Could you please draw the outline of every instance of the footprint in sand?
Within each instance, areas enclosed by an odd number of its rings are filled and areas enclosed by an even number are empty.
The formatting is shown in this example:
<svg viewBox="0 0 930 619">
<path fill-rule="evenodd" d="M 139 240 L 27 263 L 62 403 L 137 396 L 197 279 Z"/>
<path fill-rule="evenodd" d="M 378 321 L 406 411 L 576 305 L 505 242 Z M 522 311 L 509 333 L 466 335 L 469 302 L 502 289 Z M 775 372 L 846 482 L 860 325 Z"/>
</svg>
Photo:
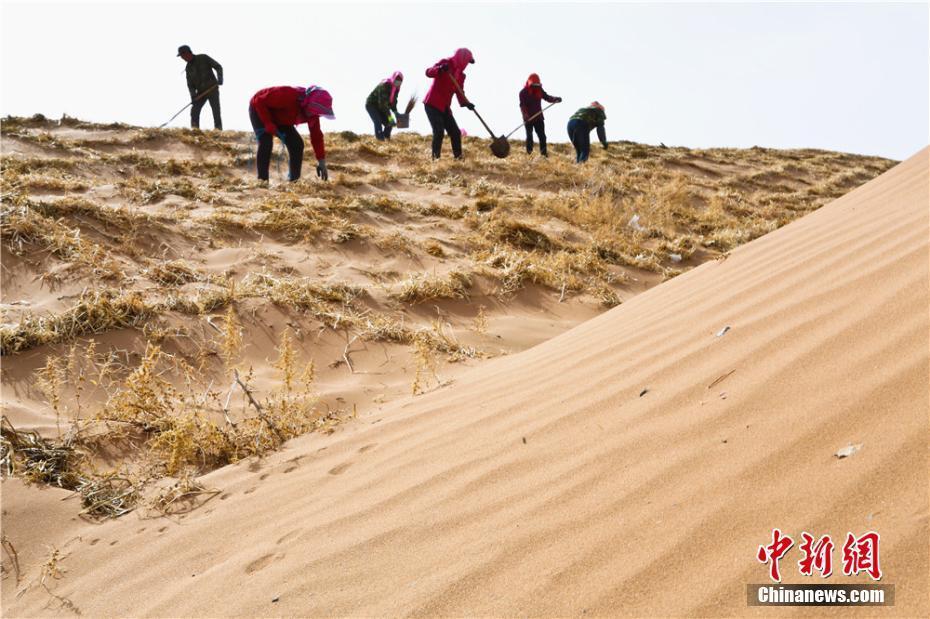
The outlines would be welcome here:
<svg viewBox="0 0 930 619">
<path fill-rule="evenodd" d="M 259 479 L 261 480 L 265 480 L 270 474 L 269 473 L 265 473 L 261 475 Z"/>
<path fill-rule="evenodd" d="M 158 529 L 158 533 L 162 533 L 166 531 L 168 528 L 168 526 L 164 526 Z"/>
<path fill-rule="evenodd" d="M 289 532 L 277 540 L 275 544 L 279 545 L 297 537 L 301 531 L 300 529 Z"/>
<path fill-rule="evenodd" d="M 298 468 L 299 468 L 302 456 L 297 456 L 286 461 L 287 467 L 281 472 L 288 473 L 292 472 Z"/>
<path fill-rule="evenodd" d="M 334 467 L 328 471 L 329 474 L 334 475 L 339 475 L 346 471 L 350 467 L 352 463 L 350 462 L 345 462 Z"/>
<path fill-rule="evenodd" d="M 219 496 L 220 500 L 224 500 L 228 499 L 231 495 L 230 493 L 224 493 L 220 497 Z"/>
<path fill-rule="evenodd" d="M 378 443 L 374 443 L 366 445 L 358 449 L 358 453 L 363 453 L 372 449 L 376 447 Z"/>
<path fill-rule="evenodd" d="M 243 494 L 250 494 L 254 492 L 257 488 L 258 487 L 253 487 L 244 491 Z"/>
<path fill-rule="evenodd" d="M 101 540 L 98 538 L 96 538 L 92 540 L 88 544 L 92 546 L 95 545 Z"/>
<path fill-rule="evenodd" d="M 247 574 L 251 574 L 260 570 L 266 567 L 275 561 L 282 559 L 285 555 L 282 553 L 278 554 L 267 554 L 251 562 L 246 566 L 245 571 Z"/>
</svg>

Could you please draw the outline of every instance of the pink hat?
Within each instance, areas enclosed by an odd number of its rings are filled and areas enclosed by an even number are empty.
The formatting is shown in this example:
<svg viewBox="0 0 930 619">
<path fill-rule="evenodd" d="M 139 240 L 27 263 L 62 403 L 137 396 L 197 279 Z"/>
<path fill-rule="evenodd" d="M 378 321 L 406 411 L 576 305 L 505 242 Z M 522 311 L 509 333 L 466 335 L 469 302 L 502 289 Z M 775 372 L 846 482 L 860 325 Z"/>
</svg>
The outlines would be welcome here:
<svg viewBox="0 0 930 619">
<path fill-rule="evenodd" d="M 458 48 L 455 52 L 452 58 L 453 59 L 453 63 L 458 70 L 461 71 L 465 69 L 467 65 L 475 62 L 472 52 L 466 48 Z"/>
<path fill-rule="evenodd" d="M 401 71 L 395 71 L 390 78 L 383 80 L 383 83 L 391 84 L 391 90 L 389 100 L 392 102 L 396 101 L 397 91 L 398 93 L 399 88 L 396 84 L 397 81 L 403 81 L 404 77 Z"/>
<path fill-rule="evenodd" d="M 331 119 L 335 118 L 332 107 L 333 100 L 331 95 L 324 89 L 318 86 L 312 85 L 306 89 L 300 104 L 305 114 L 312 116 L 320 116 Z"/>
</svg>

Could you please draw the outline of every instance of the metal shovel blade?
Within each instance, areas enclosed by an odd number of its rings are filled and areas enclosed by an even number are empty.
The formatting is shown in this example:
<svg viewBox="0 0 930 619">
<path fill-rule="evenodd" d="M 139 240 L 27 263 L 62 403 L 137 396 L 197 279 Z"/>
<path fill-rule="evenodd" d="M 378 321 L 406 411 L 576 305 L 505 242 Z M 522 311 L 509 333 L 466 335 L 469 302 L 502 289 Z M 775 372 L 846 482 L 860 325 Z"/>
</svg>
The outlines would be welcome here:
<svg viewBox="0 0 930 619">
<path fill-rule="evenodd" d="M 508 157 L 510 150 L 510 144 L 506 137 L 502 136 L 493 140 L 490 146 L 492 153 L 497 157 L 502 159 Z"/>
</svg>

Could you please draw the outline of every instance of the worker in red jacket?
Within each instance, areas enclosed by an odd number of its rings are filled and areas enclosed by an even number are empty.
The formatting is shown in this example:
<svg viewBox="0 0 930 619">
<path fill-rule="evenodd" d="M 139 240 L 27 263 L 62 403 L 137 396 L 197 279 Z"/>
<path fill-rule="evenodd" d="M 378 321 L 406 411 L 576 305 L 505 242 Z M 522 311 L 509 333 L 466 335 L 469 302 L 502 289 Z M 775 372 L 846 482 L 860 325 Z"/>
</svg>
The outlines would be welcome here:
<svg viewBox="0 0 930 619">
<path fill-rule="evenodd" d="M 451 104 L 453 93 L 458 99 L 460 106 L 474 109 L 474 105 L 464 96 L 465 67 L 475 62 L 471 51 L 465 48 L 460 48 L 450 57 L 441 60 L 426 70 L 426 76 L 434 79 L 424 99 L 425 112 L 433 130 L 432 155 L 435 160 L 440 157 L 444 133 L 449 133 L 453 154 L 456 159 L 462 159 L 461 132 L 452 113 Z"/>
<path fill-rule="evenodd" d="M 308 123 L 311 143 L 317 160 L 316 174 L 323 180 L 328 180 L 328 172 L 326 167 L 324 139 L 320 126 L 320 117 L 333 119 L 332 98 L 327 91 L 317 86 L 303 87 L 278 86 L 266 88 L 257 92 L 250 100 L 249 115 L 258 144 L 257 153 L 257 170 L 259 179 L 267 181 L 273 145 L 273 136 L 277 135 L 286 145 L 289 158 L 289 182 L 300 179 L 304 146 L 303 140 L 294 125 Z"/>
</svg>

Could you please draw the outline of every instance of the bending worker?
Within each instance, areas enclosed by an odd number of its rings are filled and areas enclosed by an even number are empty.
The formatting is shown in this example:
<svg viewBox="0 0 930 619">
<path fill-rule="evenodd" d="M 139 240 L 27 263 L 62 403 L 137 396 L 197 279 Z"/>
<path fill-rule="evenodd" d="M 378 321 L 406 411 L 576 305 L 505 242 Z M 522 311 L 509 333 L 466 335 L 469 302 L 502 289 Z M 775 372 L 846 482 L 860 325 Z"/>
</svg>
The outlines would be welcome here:
<svg viewBox="0 0 930 619">
<path fill-rule="evenodd" d="M 256 160 L 258 179 L 268 181 L 273 142 L 273 136 L 277 135 L 287 146 L 289 161 L 289 182 L 300 179 L 304 146 L 303 140 L 294 125 L 308 123 L 311 143 L 317 160 L 316 174 L 323 180 L 328 180 L 328 172 L 326 167 L 324 138 L 320 126 L 320 116 L 333 120 L 332 97 L 327 91 L 317 86 L 306 87 L 276 86 L 258 91 L 250 100 L 249 115 L 258 144 Z"/>
<path fill-rule="evenodd" d="M 398 94 L 403 81 L 403 74 L 399 71 L 395 71 L 392 76 L 378 83 L 366 100 L 366 109 L 374 124 L 375 137 L 379 140 L 389 140 L 393 128 L 396 123 Z"/>
<path fill-rule="evenodd" d="M 605 107 L 595 100 L 587 107 L 579 109 L 570 119 L 567 126 L 568 134 L 576 152 L 576 163 L 582 163 L 588 160 L 590 149 L 590 131 L 596 128 L 598 138 L 604 148 L 608 148 L 604 124 L 606 119 Z"/>
</svg>

